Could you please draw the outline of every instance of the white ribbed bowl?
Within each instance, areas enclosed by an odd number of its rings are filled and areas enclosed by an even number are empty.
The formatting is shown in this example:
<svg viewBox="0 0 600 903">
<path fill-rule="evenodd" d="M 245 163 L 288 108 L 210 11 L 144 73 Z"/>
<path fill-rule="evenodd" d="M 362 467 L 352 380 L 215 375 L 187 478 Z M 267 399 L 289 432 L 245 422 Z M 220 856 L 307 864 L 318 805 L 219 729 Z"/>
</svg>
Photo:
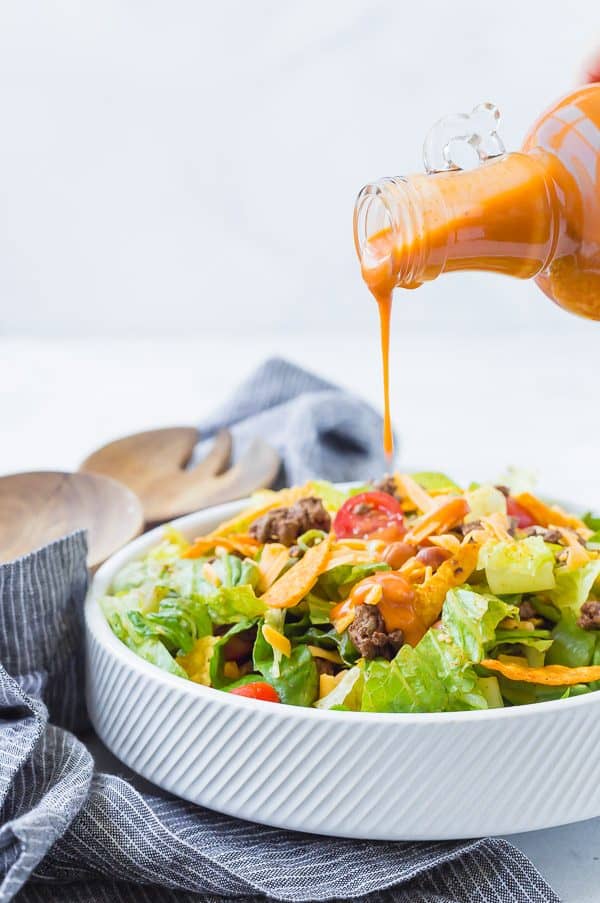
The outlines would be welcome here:
<svg viewBox="0 0 600 903">
<path fill-rule="evenodd" d="M 590 778 L 600 743 L 600 693 L 541 704 L 480 712 L 425 714 L 386 714 L 327 712 L 250 700 L 194 684 L 166 673 L 136 656 L 113 635 L 96 601 L 108 589 L 116 572 L 127 562 L 144 554 L 160 539 L 160 527 L 128 545 L 98 569 L 86 600 L 87 696 L 91 719 L 101 739 L 126 765 L 160 787 L 190 801 L 238 817 L 290 829 L 369 839 L 447 839 L 527 831 L 600 816 L 600 783 Z M 241 501 L 182 517 L 176 524 L 189 538 L 205 533 L 244 507 Z"/>
</svg>

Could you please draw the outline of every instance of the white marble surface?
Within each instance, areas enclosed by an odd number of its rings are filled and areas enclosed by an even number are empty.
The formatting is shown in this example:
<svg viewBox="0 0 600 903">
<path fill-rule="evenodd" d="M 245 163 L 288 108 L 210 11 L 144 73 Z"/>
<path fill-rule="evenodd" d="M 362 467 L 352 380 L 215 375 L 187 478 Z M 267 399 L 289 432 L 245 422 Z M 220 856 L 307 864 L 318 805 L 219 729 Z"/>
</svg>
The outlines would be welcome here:
<svg viewBox="0 0 600 903">
<path fill-rule="evenodd" d="M 225 396 L 244 375 L 268 354 L 285 354 L 380 403 L 379 362 L 375 352 L 376 332 L 374 310 L 362 335 L 330 333 L 322 338 L 296 330 L 286 337 L 201 334 L 183 339 L 132 340 L 0 339 L 0 400 L 2 415 L 0 472 L 37 468 L 73 468 L 96 445 L 126 432 L 158 425 L 194 422 Z M 511 462 L 538 470 L 542 485 L 561 496 L 600 507 L 600 486 L 596 477 L 600 434 L 596 395 L 597 327 L 590 325 L 575 341 L 532 333 L 494 337 L 431 334 L 403 324 L 403 310 L 396 308 L 392 355 L 394 419 L 402 437 L 400 466 L 442 468 L 460 478 L 496 476 Z M 595 903 L 600 879 L 600 819 L 584 823 L 510 838 L 530 856 L 566 903 Z M 107 753 L 99 748 L 100 762 L 111 768 Z"/>
</svg>

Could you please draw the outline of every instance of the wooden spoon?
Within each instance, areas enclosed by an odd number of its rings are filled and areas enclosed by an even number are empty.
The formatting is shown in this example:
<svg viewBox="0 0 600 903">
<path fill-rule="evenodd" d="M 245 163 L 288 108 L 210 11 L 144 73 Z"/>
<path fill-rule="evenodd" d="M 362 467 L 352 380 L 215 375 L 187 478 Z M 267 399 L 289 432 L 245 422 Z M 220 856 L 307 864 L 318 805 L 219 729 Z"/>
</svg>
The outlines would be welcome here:
<svg viewBox="0 0 600 903">
<path fill-rule="evenodd" d="M 10 561 L 78 529 L 88 530 L 88 566 L 94 568 L 141 532 L 143 527 L 143 512 L 139 500 L 127 487 L 107 477 L 93 474 L 53 472 L 31 472 L 0 477 L 0 563 Z"/>
<path fill-rule="evenodd" d="M 243 497 L 258 489 L 270 486 L 275 480 L 280 464 L 279 456 L 272 448 L 261 440 L 255 440 L 236 465 L 228 469 L 231 452 L 231 435 L 225 429 L 216 435 L 212 448 L 203 460 L 190 470 L 186 468 L 199 437 L 198 431 L 192 427 L 175 427 L 142 432 L 113 441 L 94 452 L 81 465 L 81 471 L 108 475 L 127 485 L 140 499 L 147 525 L 164 522 L 201 508 Z"/>
</svg>

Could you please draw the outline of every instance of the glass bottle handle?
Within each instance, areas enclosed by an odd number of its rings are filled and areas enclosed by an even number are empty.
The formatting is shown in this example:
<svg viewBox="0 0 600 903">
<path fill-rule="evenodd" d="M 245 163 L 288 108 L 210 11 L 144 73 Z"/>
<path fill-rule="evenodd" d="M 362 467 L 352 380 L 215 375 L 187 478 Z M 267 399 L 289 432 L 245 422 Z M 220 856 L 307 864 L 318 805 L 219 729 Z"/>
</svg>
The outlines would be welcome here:
<svg viewBox="0 0 600 903">
<path fill-rule="evenodd" d="M 454 171 L 473 168 L 490 159 L 503 155 L 506 151 L 502 140 L 498 134 L 497 129 L 500 113 L 496 106 L 487 101 L 478 105 L 468 114 L 452 114 L 441 119 L 431 128 L 426 137 L 423 148 L 424 167 L 427 173 Z"/>
</svg>

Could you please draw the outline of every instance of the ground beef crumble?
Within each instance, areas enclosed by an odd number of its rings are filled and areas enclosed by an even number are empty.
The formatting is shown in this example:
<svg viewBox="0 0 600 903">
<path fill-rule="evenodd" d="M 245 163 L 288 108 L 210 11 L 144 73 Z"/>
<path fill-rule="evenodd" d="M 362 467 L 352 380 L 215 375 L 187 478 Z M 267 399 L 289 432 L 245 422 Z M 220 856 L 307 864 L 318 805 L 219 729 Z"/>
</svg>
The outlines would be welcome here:
<svg viewBox="0 0 600 903">
<path fill-rule="evenodd" d="M 520 606 L 520 616 L 521 620 L 527 620 L 535 617 L 539 617 L 538 613 L 533 605 L 530 600 L 525 600 Z"/>
<path fill-rule="evenodd" d="M 600 629 L 600 601 L 588 601 L 582 605 L 577 623 L 582 629 L 587 630 Z"/>
<path fill-rule="evenodd" d="M 371 659 L 382 657 L 388 660 L 392 659 L 404 643 L 404 637 L 401 630 L 386 632 L 384 620 L 377 605 L 360 604 L 356 607 L 354 620 L 348 629 L 349 636 L 356 648 L 365 659 Z"/>
<path fill-rule="evenodd" d="M 399 499 L 395 478 L 391 475 L 387 474 L 379 480 L 372 482 L 373 490 L 382 492 L 390 495 L 395 498 Z"/>
<path fill-rule="evenodd" d="M 260 543 L 273 542 L 278 542 L 290 547 L 294 545 L 299 536 L 311 529 L 316 529 L 329 532 L 331 525 L 331 519 L 320 498 L 309 497 L 300 500 L 290 507 L 273 509 L 253 522 L 250 527 L 250 532 Z"/>
<path fill-rule="evenodd" d="M 527 528 L 523 531 L 526 536 L 540 536 L 545 542 L 553 544 L 563 544 L 563 538 L 560 532 L 555 529 L 550 529 L 540 526 L 535 525 Z"/>
</svg>

